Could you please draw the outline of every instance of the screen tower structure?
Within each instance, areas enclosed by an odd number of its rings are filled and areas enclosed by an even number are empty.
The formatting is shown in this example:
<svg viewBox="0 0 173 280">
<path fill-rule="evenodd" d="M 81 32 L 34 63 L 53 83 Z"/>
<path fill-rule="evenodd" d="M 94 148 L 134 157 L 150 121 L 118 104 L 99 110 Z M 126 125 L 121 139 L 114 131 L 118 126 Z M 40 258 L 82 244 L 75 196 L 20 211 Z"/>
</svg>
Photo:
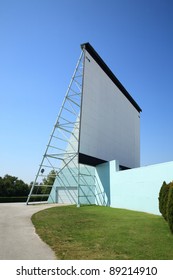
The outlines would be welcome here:
<svg viewBox="0 0 173 280">
<path fill-rule="evenodd" d="M 92 168 L 79 163 L 79 141 L 80 119 L 82 96 L 84 61 L 84 52 L 83 48 L 81 53 L 66 93 L 53 129 L 37 173 L 26 202 L 28 204 L 48 201 L 55 203 L 57 202 L 57 186 L 61 187 L 64 191 L 68 199 L 68 203 L 79 205 L 83 196 L 88 205 L 95 196 L 95 175 Z M 64 197 L 62 197 L 60 203 L 64 203 L 67 199 L 64 202 Z M 86 188 L 84 191 L 84 185 Z M 79 190 L 80 186 L 82 190 Z"/>
<path fill-rule="evenodd" d="M 47 146 L 27 200 L 27 204 L 37 201 L 45 201 L 63 203 L 79 204 L 98 204 L 105 205 L 108 203 L 105 197 L 104 191 L 100 188 L 99 183 L 95 174 L 95 166 L 116 159 L 118 160 L 122 169 L 138 167 L 140 164 L 140 139 L 139 134 L 141 109 L 135 101 L 111 71 L 98 54 L 89 43 L 81 44 L 82 51 L 78 61 L 76 67 L 65 96 Z"/>
</svg>

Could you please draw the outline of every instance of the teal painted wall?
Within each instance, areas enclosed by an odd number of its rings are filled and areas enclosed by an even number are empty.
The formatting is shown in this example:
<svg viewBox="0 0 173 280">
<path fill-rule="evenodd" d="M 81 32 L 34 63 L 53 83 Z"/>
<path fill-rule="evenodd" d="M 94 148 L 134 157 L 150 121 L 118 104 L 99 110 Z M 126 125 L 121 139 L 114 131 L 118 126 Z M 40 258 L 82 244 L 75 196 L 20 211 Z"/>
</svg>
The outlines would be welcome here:
<svg viewBox="0 0 173 280">
<path fill-rule="evenodd" d="M 96 166 L 95 173 L 96 178 L 95 182 L 96 186 L 95 197 L 95 204 L 98 205 L 110 206 L 111 202 L 110 191 L 110 164 L 111 163 L 107 162 Z"/>
<path fill-rule="evenodd" d="M 133 210 L 142 211 L 155 214 L 159 214 L 158 201 L 159 192 L 163 181 L 169 182 L 173 180 L 173 162 L 169 162 L 147 166 L 123 171 L 116 171 L 117 162 L 114 161 L 109 162 L 110 174 L 110 185 L 111 207 L 124 208 Z"/>
<path fill-rule="evenodd" d="M 158 164 L 137 168 L 121 171 L 119 171 L 119 166 L 118 161 L 112 161 L 96 166 L 96 168 L 88 167 L 81 169 L 81 173 L 85 175 L 80 179 L 79 198 L 79 204 L 92 204 L 108 206 L 118 208 L 122 208 L 146 212 L 155 214 L 159 214 L 158 199 L 160 189 L 164 180 L 168 183 L 173 180 L 173 161 L 164 163 Z M 56 187 L 62 187 L 61 175 L 67 188 L 71 186 L 78 186 L 77 182 L 71 174 L 71 171 L 77 175 L 77 170 L 73 169 L 70 171 L 65 168 L 58 179 L 56 179 L 48 200 L 49 203 L 56 203 Z"/>
<path fill-rule="evenodd" d="M 77 187 L 78 185 L 78 178 L 77 170 L 73 168 L 64 168 L 59 174 L 56 178 L 53 186 L 48 199 L 48 203 L 57 203 L 57 188 L 60 187 L 66 187 L 68 190 L 68 187 Z M 74 199 L 72 199 L 71 203 L 74 204 L 77 202 L 75 196 Z"/>
<path fill-rule="evenodd" d="M 71 205 L 72 204 L 95 204 L 95 195 L 96 191 L 95 176 L 95 167 L 85 166 L 81 164 L 80 167 L 80 173 L 81 175 L 78 174 L 78 168 L 75 168 L 71 166 L 63 168 L 56 178 L 53 186 L 48 199 L 48 203 L 57 203 L 57 188 L 62 188 L 63 186 L 68 194 L 68 188 L 75 187 L 78 189 L 79 201 L 76 196 L 72 196 L 70 200 Z M 79 183 L 79 189 L 78 186 L 78 181 Z"/>
</svg>

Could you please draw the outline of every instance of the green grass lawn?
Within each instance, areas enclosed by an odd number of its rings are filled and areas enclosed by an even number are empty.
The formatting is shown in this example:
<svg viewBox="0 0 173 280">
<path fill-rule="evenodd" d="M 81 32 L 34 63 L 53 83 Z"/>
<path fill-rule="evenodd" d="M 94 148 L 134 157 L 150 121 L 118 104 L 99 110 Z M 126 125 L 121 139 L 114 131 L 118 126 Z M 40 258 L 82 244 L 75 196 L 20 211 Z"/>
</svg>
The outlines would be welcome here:
<svg viewBox="0 0 173 280">
<path fill-rule="evenodd" d="M 32 216 L 32 221 L 36 228 L 36 231 L 39 235 L 55 252 L 58 259 L 70 260 L 71 259 L 79 259 L 83 260 L 87 259 L 108 260 L 138 260 L 136 259 L 152 260 L 156 259 L 161 260 L 173 259 L 173 235 L 171 234 L 167 224 L 161 216 L 121 209 L 117 209 L 108 207 L 92 206 L 85 206 L 78 208 L 75 206 L 66 206 L 62 207 L 55 207 L 44 210 L 37 213 Z"/>
</svg>

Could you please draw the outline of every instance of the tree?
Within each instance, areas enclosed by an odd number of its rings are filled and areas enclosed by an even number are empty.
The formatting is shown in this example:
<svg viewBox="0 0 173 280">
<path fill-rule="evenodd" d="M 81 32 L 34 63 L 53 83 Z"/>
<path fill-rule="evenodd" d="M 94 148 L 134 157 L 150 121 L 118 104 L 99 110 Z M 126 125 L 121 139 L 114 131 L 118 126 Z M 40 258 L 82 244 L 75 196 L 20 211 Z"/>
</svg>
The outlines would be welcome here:
<svg viewBox="0 0 173 280">
<path fill-rule="evenodd" d="M 173 234 L 173 183 L 170 183 L 168 198 L 167 207 L 167 220 L 171 231 Z"/>
<path fill-rule="evenodd" d="M 6 174 L 3 178 L 1 176 L 0 179 L 0 196 L 5 197 L 22 196 L 27 196 L 29 192 L 29 186 L 17 177 Z"/>
<path fill-rule="evenodd" d="M 55 171 L 53 170 L 51 170 L 46 179 L 45 177 L 43 180 L 43 184 L 46 185 L 53 185 L 56 177 L 57 175 Z"/>
<path fill-rule="evenodd" d="M 43 180 L 42 191 L 43 194 L 49 194 L 51 190 L 52 189 L 48 186 L 53 186 L 55 179 L 57 175 L 57 174 L 55 170 L 51 170 L 46 179 L 45 177 Z"/>
<path fill-rule="evenodd" d="M 167 212 L 168 196 L 169 192 L 170 184 L 166 184 L 166 182 L 164 181 L 160 190 L 159 195 L 159 208 L 160 212 L 164 218 L 166 221 L 167 219 Z"/>
<path fill-rule="evenodd" d="M 2 177 L 0 177 L 0 196 L 4 196 L 3 195 L 5 192 L 4 182 Z"/>
</svg>

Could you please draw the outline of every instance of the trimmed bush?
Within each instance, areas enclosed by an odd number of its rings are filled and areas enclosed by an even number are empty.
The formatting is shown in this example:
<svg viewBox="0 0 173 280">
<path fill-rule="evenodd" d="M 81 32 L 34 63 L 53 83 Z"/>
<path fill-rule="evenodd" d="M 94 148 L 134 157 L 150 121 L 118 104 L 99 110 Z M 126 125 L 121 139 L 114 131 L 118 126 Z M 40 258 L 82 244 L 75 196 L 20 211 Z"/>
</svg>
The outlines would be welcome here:
<svg viewBox="0 0 173 280">
<path fill-rule="evenodd" d="M 27 196 L 23 196 L 25 197 L 0 197 L 0 203 L 7 203 L 12 202 L 10 203 L 15 202 L 26 202 Z"/>
<path fill-rule="evenodd" d="M 171 183 L 170 184 L 166 184 L 166 182 L 164 181 L 160 190 L 159 197 L 159 210 L 162 215 L 167 222 L 167 211 L 168 197 L 170 185 Z"/>
<path fill-rule="evenodd" d="M 26 202 L 27 200 L 27 196 L 22 196 L 24 197 L 0 197 L 0 203 L 7 203 L 22 202 Z M 36 197 L 38 196 L 33 196 L 30 198 L 30 202 L 46 202 L 48 199 L 49 195 L 45 196 L 44 197 L 42 196 Z"/>
<path fill-rule="evenodd" d="M 164 218 L 168 223 L 170 229 L 173 234 L 173 182 L 171 182 L 168 184 L 167 185 L 164 181 L 163 183 L 159 193 L 159 209 L 161 213 Z"/>
<path fill-rule="evenodd" d="M 173 183 L 170 183 L 169 190 L 168 200 L 167 207 L 167 220 L 171 231 L 173 234 Z"/>
<path fill-rule="evenodd" d="M 47 202 L 49 195 L 40 196 L 42 195 L 38 196 L 33 196 L 35 195 L 31 196 L 29 202 Z"/>
<path fill-rule="evenodd" d="M 164 201 L 163 197 L 165 186 L 166 186 L 166 182 L 164 181 L 161 187 L 159 194 L 159 210 L 161 214 L 162 214 L 164 210 L 163 211 L 164 207 Z"/>
</svg>

